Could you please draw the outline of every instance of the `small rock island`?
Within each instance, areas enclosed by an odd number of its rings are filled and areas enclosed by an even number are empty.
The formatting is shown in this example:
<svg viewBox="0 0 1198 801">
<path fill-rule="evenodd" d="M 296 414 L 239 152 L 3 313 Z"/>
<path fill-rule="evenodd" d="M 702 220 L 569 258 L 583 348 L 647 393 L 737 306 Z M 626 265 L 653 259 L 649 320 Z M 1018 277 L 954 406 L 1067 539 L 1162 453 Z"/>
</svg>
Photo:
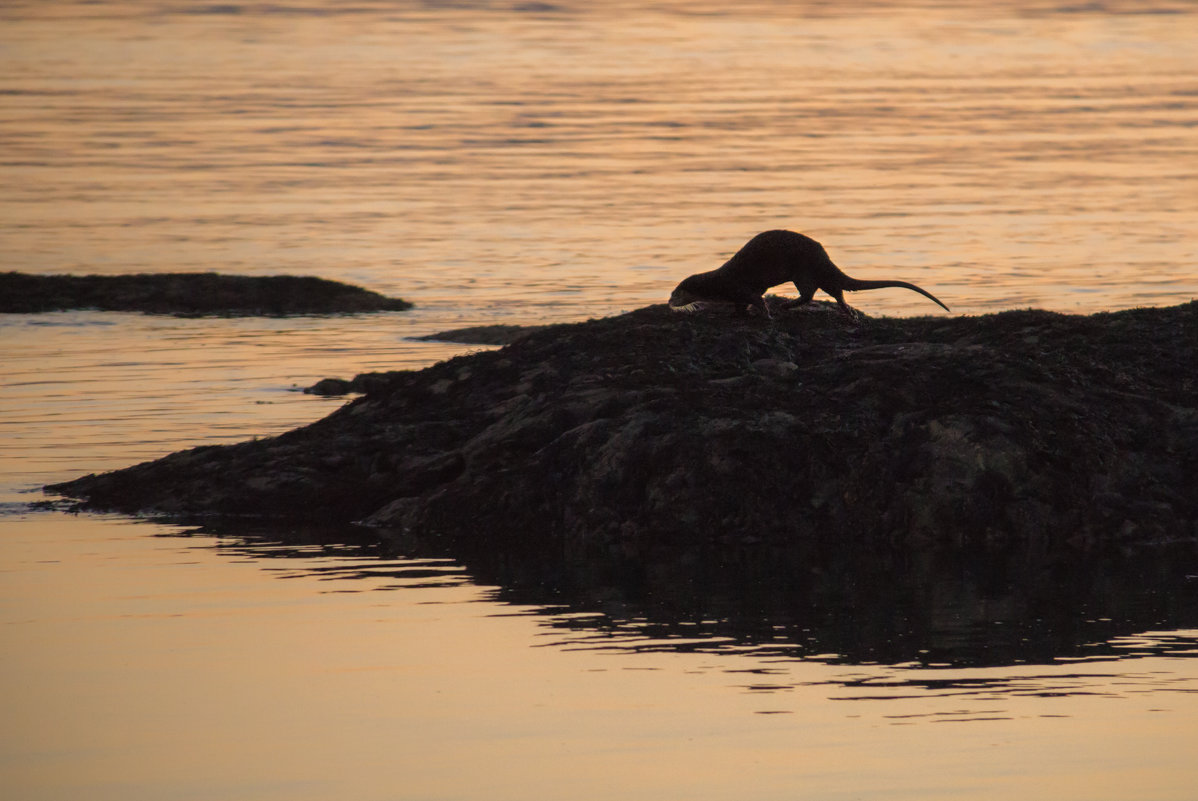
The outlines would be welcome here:
<svg viewBox="0 0 1198 801">
<path fill-rule="evenodd" d="M 387 297 L 362 288 L 316 277 L 298 276 L 247 276 L 212 273 L 185 273 L 76 276 L 70 275 L 38 275 L 15 272 L 0 273 L 0 313 L 34 313 L 80 309 L 108 311 L 129 311 L 180 316 L 276 316 L 394 311 L 411 308 L 412 304 L 400 299 Z"/>
<path fill-rule="evenodd" d="M 187 518 L 350 522 L 500 548 L 517 543 L 581 557 L 616 554 L 642 560 L 656 551 L 700 550 L 728 561 L 746 553 L 817 554 L 826 547 L 909 551 L 1014 548 L 1029 553 L 1110 553 L 1180 547 L 1194 552 L 1198 525 L 1198 301 L 1185 305 L 1078 316 L 1030 310 L 971 317 L 849 319 L 822 303 L 767 319 L 716 314 L 681 315 L 660 304 L 602 320 L 542 327 L 497 350 L 462 356 L 416 371 L 369 374 L 351 382 L 362 395 L 318 422 L 270 439 L 187 450 L 154 461 L 49 487 L 86 508 Z"/>
</svg>

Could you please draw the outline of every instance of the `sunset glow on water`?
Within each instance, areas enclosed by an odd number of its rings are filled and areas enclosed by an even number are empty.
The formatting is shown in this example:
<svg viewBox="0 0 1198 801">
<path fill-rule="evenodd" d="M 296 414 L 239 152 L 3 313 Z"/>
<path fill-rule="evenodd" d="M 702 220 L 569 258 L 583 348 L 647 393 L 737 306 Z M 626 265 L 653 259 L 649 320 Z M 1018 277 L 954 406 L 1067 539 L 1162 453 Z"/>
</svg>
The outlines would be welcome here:
<svg viewBox="0 0 1198 801">
<path fill-rule="evenodd" d="M 511 317 L 576 317 L 659 302 L 680 275 L 715 266 L 759 230 L 798 229 L 824 243 L 850 275 L 906 279 L 930 287 L 960 314 L 1030 306 L 1077 312 L 1176 303 L 1194 297 L 1198 206 L 1194 130 L 1198 118 L 1190 4 L 1153 6 L 1149 13 L 1104 13 L 1042 4 L 844 5 L 758 3 L 730 12 L 715 4 L 553 4 L 540 11 L 505 4 L 297 3 L 279 6 L 149 3 L 19 4 L 5 9 L 0 242 L 14 269 L 38 272 L 216 270 L 256 273 L 299 272 L 357 281 L 422 302 L 479 307 L 511 305 Z M 864 304 L 874 313 L 932 312 L 907 293 L 881 292 Z"/>
<path fill-rule="evenodd" d="M 359 533 L 198 533 L 186 527 L 31 509 L 41 485 L 148 460 L 184 448 L 275 435 L 325 416 L 343 402 L 298 391 L 324 377 L 423 367 L 473 348 L 412 338 L 470 324 L 571 322 L 664 302 L 681 276 L 716 267 L 757 231 L 786 227 L 816 237 L 850 276 L 916 282 L 966 316 L 1030 306 L 1071 313 L 1181 304 L 1198 296 L 1198 9 L 1192 2 L 816 3 L 461 3 L 299 0 L 275 3 L 67 2 L 0 4 L 0 271 L 106 273 L 186 271 L 322 275 L 416 302 L 412 312 L 284 319 L 191 319 L 86 311 L 0 317 L 0 797 L 18 799 L 666 799 L 1193 799 L 1198 703 L 1197 581 L 1161 588 L 1120 573 L 1093 579 L 1093 609 L 1038 621 L 1023 598 L 964 571 L 946 576 L 906 631 L 896 610 L 827 609 L 809 619 L 719 596 L 708 617 L 614 587 L 580 598 L 529 587 L 492 565 L 359 543 Z M 848 298 L 868 315 L 947 315 L 919 294 L 889 288 Z"/>
</svg>

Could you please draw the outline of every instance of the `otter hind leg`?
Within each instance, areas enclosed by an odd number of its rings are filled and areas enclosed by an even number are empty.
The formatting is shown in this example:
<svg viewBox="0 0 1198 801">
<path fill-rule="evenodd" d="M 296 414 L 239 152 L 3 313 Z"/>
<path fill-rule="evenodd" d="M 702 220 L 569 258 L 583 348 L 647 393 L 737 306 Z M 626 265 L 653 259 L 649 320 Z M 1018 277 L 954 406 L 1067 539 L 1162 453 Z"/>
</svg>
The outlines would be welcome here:
<svg viewBox="0 0 1198 801">
<path fill-rule="evenodd" d="M 838 304 L 840 313 L 845 316 L 854 319 L 858 318 L 858 313 L 845 302 L 843 290 L 838 289 L 834 291 L 825 290 L 825 292 L 834 298 Z"/>
<path fill-rule="evenodd" d="M 845 302 L 843 290 L 837 290 L 832 292 L 828 292 L 837 302 L 841 313 L 847 316 L 853 316 L 854 312 L 852 308 Z"/>
</svg>

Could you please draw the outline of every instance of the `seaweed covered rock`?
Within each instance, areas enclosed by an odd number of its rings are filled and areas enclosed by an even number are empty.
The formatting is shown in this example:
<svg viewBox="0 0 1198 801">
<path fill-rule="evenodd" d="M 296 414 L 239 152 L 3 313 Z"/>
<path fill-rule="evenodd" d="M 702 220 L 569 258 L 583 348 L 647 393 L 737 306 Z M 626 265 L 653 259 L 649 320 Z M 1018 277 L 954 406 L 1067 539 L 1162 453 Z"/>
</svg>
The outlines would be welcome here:
<svg viewBox="0 0 1198 801">
<path fill-rule="evenodd" d="M 617 317 L 535 330 L 500 350 L 459 357 L 416 372 L 377 374 L 360 383 L 367 393 L 323 420 L 272 439 L 186 451 L 130 468 L 49 488 L 94 508 L 177 515 L 245 515 L 349 521 L 463 541 L 519 542 L 583 553 L 634 555 L 661 548 L 817 550 L 826 546 L 928 548 L 1029 546 L 1037 550 L 1121 548 L 1195 542 L 1198 531 L 1198 302 L 1181 306 L 1079 316 L 1020 310 L 976 318 L 848 319 L 821 305 L 764 318 L 677 314 L 657 305 Z"/>
</svg>

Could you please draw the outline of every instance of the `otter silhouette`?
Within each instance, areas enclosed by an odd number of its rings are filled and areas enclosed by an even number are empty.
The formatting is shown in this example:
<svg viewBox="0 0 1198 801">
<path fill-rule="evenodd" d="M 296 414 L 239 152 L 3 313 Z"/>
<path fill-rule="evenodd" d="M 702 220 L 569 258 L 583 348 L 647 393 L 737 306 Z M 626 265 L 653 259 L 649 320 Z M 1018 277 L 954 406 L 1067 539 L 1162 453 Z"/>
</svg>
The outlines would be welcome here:
<svg viewBox="0 0 1198 801">
<path fill-rule="evenodd" d="M 756 235 L 718 269 L 690 276 L 679 283 L 670 296 L 669 304 L 672 309 L 691 311 L 704 302 L 728 302 L 736 304 L 738 314 L 751 305 L 769 318 L 770 314 L 761 296 L 770 288 L 791 281 L 800 294 L 799 298 L 786 303 L 783 308 L 790 308 L 810 302 L 818 288 L 833 297 L 844 313 L 852 313 L 843 296 L 844 292 L 896 287 L 917 291 L 949 312 L 948 307 L 929 292 L 911 283 L 889 280 L 859 280 L 846 275 L 832 262 L 822 245 L 810 237 L 787 230 L 771 230 Z"/>
</svg>

